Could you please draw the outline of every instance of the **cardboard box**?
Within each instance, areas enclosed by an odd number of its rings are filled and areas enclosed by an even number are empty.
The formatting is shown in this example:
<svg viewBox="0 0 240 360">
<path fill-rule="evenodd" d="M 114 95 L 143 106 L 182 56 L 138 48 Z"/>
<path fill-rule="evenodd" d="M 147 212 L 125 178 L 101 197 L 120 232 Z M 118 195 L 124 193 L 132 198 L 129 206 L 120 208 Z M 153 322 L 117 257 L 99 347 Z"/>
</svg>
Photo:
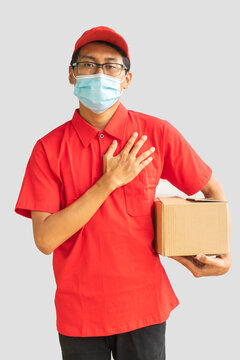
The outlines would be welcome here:
<svg viewBox="0 0 240 360">
<path fill-rule="evenodd" d="M 164 256 L 186 256 L 195 255 L 199 253 L 210 255 L 224 254 L 228 252 L 228 232 L 227 209 L 227 201 L 220 201 L 211 199 L 191 198 L 184 199 L 178 196 L 172 196 L 168 197 L 158 197 L 154 199 L 153 213 L 153 217 L 155 232 L 155 237 L 153 242 L 156 252 Z"/>
</svg>

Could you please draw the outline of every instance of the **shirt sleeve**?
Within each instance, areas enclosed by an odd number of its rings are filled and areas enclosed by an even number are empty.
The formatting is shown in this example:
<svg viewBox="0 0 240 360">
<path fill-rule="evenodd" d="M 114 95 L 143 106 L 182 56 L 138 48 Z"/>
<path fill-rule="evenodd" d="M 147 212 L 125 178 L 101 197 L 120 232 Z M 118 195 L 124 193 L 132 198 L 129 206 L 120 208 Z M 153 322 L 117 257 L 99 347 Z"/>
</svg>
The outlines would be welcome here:
<svg viewBox="0 0 240 360">
<path fill-rule="evenodd" d="M 18 199 L 15 208 L 15 212 L 20 215 L 31 218 L 31 210 L 42 211 L 53 213 L 60 210 L 60 198 L 59 183 L 55 175 L 50 167 L 46 153 L 41 141 L 39 139 L 35 144 L 27 164 Z"/>
<path fill-rule="evenodd" d="M 194 194 L 201 190 L 209 181 L 212 173 L 212 170 L 196 152 L 179 131 L 165 119 L 165 126 L 163 140 L 163 154 L 164 152 L 163 161 L 162 178 L 168 180 L 170 183 L 189 196 Z"/>
</svg>

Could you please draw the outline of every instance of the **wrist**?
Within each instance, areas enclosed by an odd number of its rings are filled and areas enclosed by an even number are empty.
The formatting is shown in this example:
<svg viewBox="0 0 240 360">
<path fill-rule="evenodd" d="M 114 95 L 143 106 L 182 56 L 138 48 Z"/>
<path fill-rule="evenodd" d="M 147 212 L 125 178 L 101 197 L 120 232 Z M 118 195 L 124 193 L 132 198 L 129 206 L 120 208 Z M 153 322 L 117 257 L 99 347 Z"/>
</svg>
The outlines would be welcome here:
<svg viewBox="0 0 240 360">
<path fill-rule="evenodd" d="M 105 173 L 98 180 L 100 184 L 109 195 L 112 192 L 119 186 L 116 181 L 111 174 Z"/>
</svg>

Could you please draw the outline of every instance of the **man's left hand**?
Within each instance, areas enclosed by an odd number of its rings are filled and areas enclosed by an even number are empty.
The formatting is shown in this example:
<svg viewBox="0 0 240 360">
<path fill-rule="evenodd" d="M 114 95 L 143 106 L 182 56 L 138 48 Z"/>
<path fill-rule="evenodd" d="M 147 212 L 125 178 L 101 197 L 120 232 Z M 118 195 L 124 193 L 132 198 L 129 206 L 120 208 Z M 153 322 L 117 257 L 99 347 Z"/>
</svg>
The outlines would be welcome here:
<svg viewBox="0 0 240 360">
<path fill-rule="evenodd" d="M 177 261 L 183 265 L 191 271 L 194 277 L 211 276 L 216 276 L 225 274 L 230 269 L 231 263 L 230 254 L 217 255 L 216 257 L 207 256 L 203 254 L 199 254 L 195 256 L 168 256 Z"/>
</svg>

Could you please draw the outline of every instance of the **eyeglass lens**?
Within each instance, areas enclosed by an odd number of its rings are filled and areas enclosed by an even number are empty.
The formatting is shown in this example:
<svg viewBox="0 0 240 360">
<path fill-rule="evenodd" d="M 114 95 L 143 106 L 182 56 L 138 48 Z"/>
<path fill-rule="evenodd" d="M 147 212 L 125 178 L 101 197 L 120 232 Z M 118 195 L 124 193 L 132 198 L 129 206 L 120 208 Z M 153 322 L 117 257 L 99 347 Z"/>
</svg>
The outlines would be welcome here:
<svg viewBox="0 0 240 360">
<path fill-rule="evenodd" d="M 77 70 L 79 75 L 83 75 L 92 74 L 96 73 L 98 68 L 97 64 L 88 62 L 80 62 L 82 63 L 78 63 Z M 116 76 L 120 74 L 122 69 L 121 65 L 119 64 L 111 64 L 105 63 L 107 64 L 103 64 L 103 71 L 104 73 L 109 75 Z"/>
</svg>

